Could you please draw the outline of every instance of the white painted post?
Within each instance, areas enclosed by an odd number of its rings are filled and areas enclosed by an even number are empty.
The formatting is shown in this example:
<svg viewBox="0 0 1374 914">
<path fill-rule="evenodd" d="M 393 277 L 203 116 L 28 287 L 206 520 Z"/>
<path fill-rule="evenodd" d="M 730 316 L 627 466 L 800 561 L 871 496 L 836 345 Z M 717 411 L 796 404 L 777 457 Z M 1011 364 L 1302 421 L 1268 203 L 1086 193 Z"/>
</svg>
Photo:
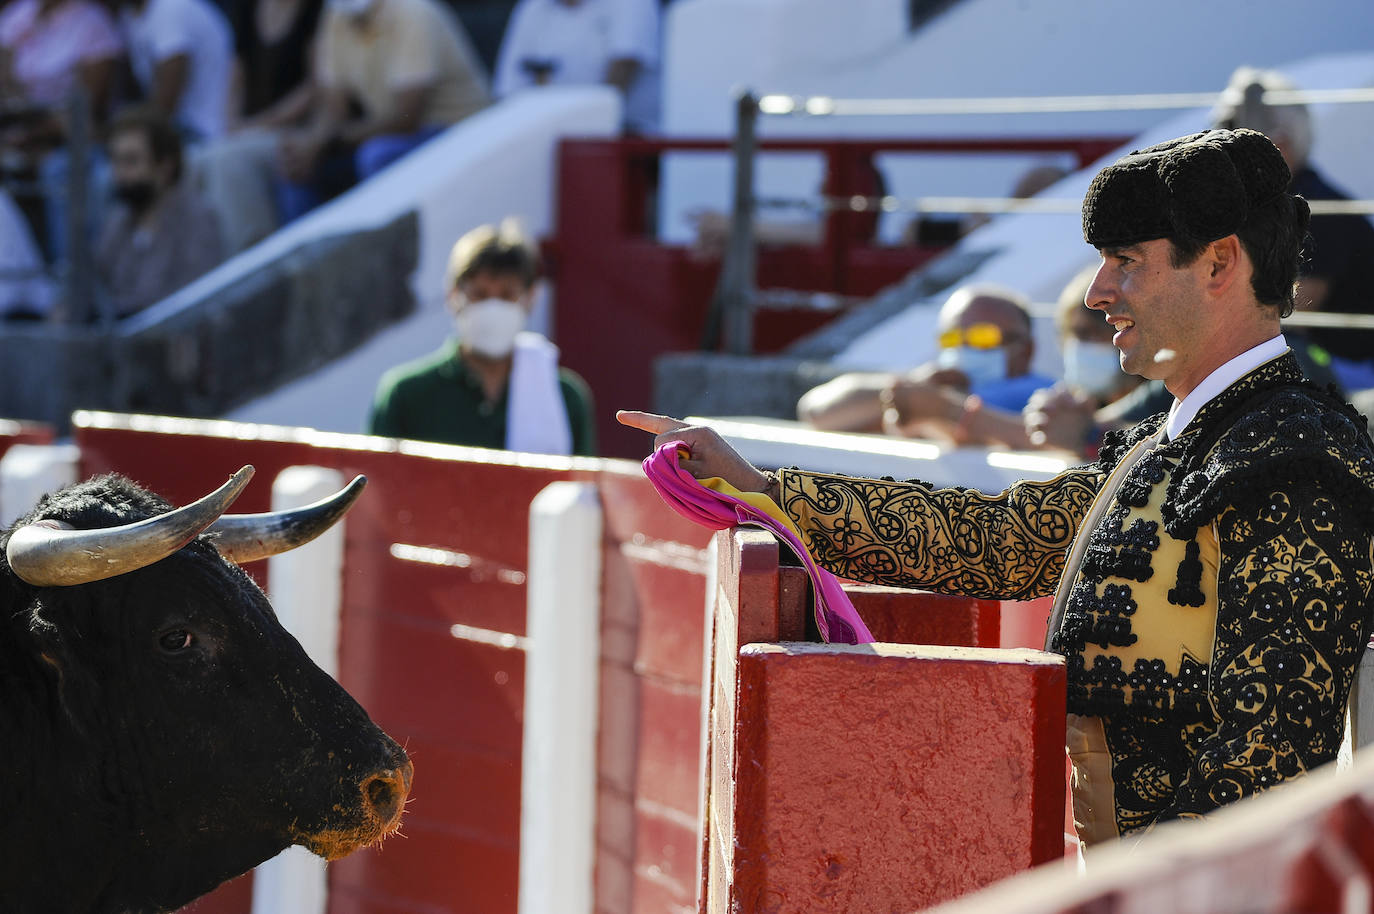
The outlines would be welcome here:
<svg viewBox="0 0 1374 914">
<path fill-rule="evenodd" d="M 271 599 L 282 625 L 298 639 L 313 661 L 327 673 L 337 679 L 339 664 L 339 622 L 344 541 L 343 520 L 316 540 L 268 560 L 268 578 Z M 327 878 L 324 860 L 295 845 L 256 868 L 253 883 L 252 914 L 325 914 L 327 906 Z M 273 482 L 272 509 L 282 510 L 304 506 L 336 492 L 344 485 L 343 475 L 336 470 L 315 466 L 297 466 L 284 469 Z"/>
<path fill-rule="evenodd" d="M 594 905 L 593 869 L 595 856 L 596 754 L 600 637 L 602 515 L 595 485 L 561 480 L 550 484 L 533 499 L 530 508 L 526 655 L 518 914 L 590 914 Z"/>
<path fill-rule="evenodd" d="M 701 736 L 698 765 L 697 834 L 709 840 L 708 830 L 710 823 L 710 792 L 712 737 L 711 705 L 713 700 L 715 643 L 714 614 L 719 588 L 719 544 L 730 535 L 730 531 L 721 531 L 710 538 L 705 555 L 704 618 L 704 640 L 702 656 L 701 697 L 699 732 Z M 694 884 L 699 892 L 706 883 L 706 855 L 698 852 Z"/>
<path fill-rule="evenodd" d="M 41 496 L 75 482 L 77 478 L 80 450 L 75 444 L 42 445 L 15 444 L 0 459 L 0 528 L 7 527 L 34 507 Z"/>
</svg>

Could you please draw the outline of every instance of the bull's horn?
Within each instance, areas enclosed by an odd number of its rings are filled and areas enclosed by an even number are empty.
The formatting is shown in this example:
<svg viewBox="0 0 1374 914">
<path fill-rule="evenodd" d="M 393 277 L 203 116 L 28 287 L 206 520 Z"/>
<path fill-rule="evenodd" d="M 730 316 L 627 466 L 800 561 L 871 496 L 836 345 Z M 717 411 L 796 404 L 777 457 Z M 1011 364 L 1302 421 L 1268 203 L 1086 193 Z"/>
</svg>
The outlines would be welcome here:
<svg viewBox="0 0 1374 914">
<path fill-rule="evenodd" d="M 206 531 L 216 535 L 215 545 L 225 558 L 240 564 L 276 555 L 309 542 L 325 532 L 345 514 L 357 499 L 366 484 L 366 477 L 359 475 L 337 493 L 301 508 L 269 513 L 245 515 L 224 515 Z"/>
<path fill-rule="evenodd" d="M 246 486 L 253 474 L 252 466 L 244 466 L 218 489 L 189 505 L 152 518 L 121 526 L 78 531 L 60 520 L 40 520 L 15 530 L 7 544 L 7 558 L 16 575 L 28 583 L 37 586 L 72 586 L 109 578 L 142 568 L 171 555 L 196 537 L 222 514 Z"/>
</svg>

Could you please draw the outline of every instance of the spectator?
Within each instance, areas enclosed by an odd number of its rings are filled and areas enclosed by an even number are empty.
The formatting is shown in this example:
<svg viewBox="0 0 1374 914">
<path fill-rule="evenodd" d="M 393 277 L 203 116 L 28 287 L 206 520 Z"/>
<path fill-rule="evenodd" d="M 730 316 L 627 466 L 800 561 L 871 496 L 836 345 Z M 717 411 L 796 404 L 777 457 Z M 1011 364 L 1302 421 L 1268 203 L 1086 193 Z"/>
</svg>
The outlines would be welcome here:
<svg viewBox="0 0 1374 914">
<path fill-rule="evenodd" d="M 1364 215 L 1313 215 L 1309 229 L 1311 240 L 1305 247 L 1296 303 L 1299 309 L 1351 314 L 1374 314 L 1374 227 Z M 1247 127 L 1265 133 L 1278 147 L 1294 176 L 1289 190 L 1310 201 L 1350 199 L 1316 171 L 1309 162 L 1312 139 L 1310 114 L 1304 105 L 1267 105 L 1262 102 L 1262 92 L 1295 90 L 1295 85 L 1280 73 L 1241 67 L 1234 72 L 1228 85 L 1228 101 L 1215 113 L 1216 126 L 1227 128 Z M 1304 334 L 1330 354 L 1330 367 L 1345 389 L 1374 388 L 1374 332 L 1344 328 L 1312 328 Z"/>
<path fill-rule="evenodd" d="M 0 79 L 9 122 L 0 135 L 6 171 L 23 181 L 38 180 L 37 191 L 19 195 L 18 201 L 47 243 L 48 254 L 55 259 L 65 248 L 68 159 L 64 147 L 68 134 L 64 108 L 73 90 L 80 86 L 86 94 L 91 116 L 87 136 L 102 126 L 111 105 L 115 75 L 124 51 L 124 41 L 109 10 L 96 0 L 12 0 L 0 14 Z M 94 160 L 88 176 L 92 191 L 98 189 L 102 163 Z M 88 191 L 91 202 L 99 195 Z"/>
<path fill-rule="evenodd" d="M 998 443 L 1008 446 L 1024 446 L 1026 439 L 1018 416 L 993 430 L 984 405 L 1017 415 L 1035 390 L 1052 385 L 1053 379 L 1029 372 L 1033 346 L 1026 301 L 1018 293 L 992 286 L 964 286 L 955 291 L 940 309 L 937 326 L 940 352 L 936 360 L 902 375 L 887 373 L 845 374 L 805 393 L 798 403 L 798 418 L 818 428 L 833 431 L 888 431 L 910 435 L 933 434 L 950 438 L 956 443 Z"/>
<path fill-rule="evenodd" d="M 1118 351 L 1112 343 L 1114 328 L 1085 304 L 1086 294 L 1098 269 L 1096 263 L 1079 272 L 1061 291 L 1056 316 L 1064 362 L 1064 376 L 1061 382 L 1033 393 L 1024 411 L 1024 423 L 1030 447 L 1062 450 L 1088 457 L 1096 456 L 1104 428 L 1094 421 L 1096 411 L 1119 400 L 1140 385 L 1141 378 L 1121 371 Z"/>
<path fill-rule="evenodd" d="M 236 5 L 230 21 L 234 39 L 234 58 L 231 82 L 231 116 L 236 127 L 279 126 L 297 123 L 307 112 L 311 83 L 312 49 L 323 10 L 323 0 L 256 0 Z"/>
<path fill-rule="evenodd" d="M 464 235 L 452 249 L 447 274 L 448 303 L 454 313 L 457 335 L 434 354 L 388 371 L 380 381 L 369 423 L 369 434 L 538 453 L 594 455 L 595 443 L 591 393 L 583 379 L 568 369 L 558 367 L 558 348 L 536 332 L 521 332 L 531 311 L 538 266 L 536 249 L 511 223 L 499 227 L 482 226 Z"/>
<path fill-rule="evenodd" d="M 323 0 L 257 0 L 237 6 L 232 21 L 235 39 L 235 57 L 231 87 L 231 125 L 229 134 L 192 153 L 191 164 L 194 177 L 219 217 L 228 253 L 237 253 L 267 236 L 279 226 L 274 178 L 283 131 L 306 123 L 314 100 L 311 51 L 323 7 Z"/>
<path fill-rule="evenodd" d="M 493 91 L 498 99 L 525 88 L 543 85 L 612 85 L 624 96 L 623 126 L 632 133 L 652 133 L 657 129 L 659 109 L 659 6 L 657 0 L 520 0 L 513 10 L 499 51 Z"/>
<path fill-rule="evenodd" d="M 360 180 L 364 180 L 458 121 L 484 107 L 488 100 L 488 85 L 476 53 L 456 17 L 436 0 L 331 0 L 322 19 L 316 78 L 320 96 L 311 124 L 284 137 L 281 149 L 281 162 L 286 181 L 279 186 L 279 203 L 283 219 L 289 221 Z M 351 106 L 362 113 L 350 117 Z"/>
<path fill-rule="evenodd" d="M 232 32 L 220 9 L 208 0 L 119 0 L 122 22 L 128 43 L 130 64 L 148 104 L 180 130 L 187 141 L 194 142 L 216 138 L 225 131 L 232 57 Z"/>
<path fill-rule="evenodd" d="M 218 220 L 190 183 L 182 181 L 182 141 L 177 131 L 154 109 L 130 109 L 114 117 L 108 145 L 114 193 L 121 205 L 104 225 L 96 250 L 96 267 L 114 317 L 120 318 L 138 312 L 190 282 L 220 262 L 222 251 Z"/>
<path fill-rule="evenodd" d="M 8 193 L 0 189 L 0 249 L 0 321 L 9 322 L 44 320 L 49 316 L 56 298 L 57 289 L 45 270 L 42 256 L 25 216 Z"/>
<path fill-rule="evenodd" d="M 96 124 L 102 123 L 111 100 L 115 71 L 124 51 L 124 42 L 109 9 L 95 0 L 13 0 L 0 13 L 0 85 L 6 110 L 36 109 L 4 131 L 3 144 L 7 148 L 41 153 L 65 140 L 60 110 L 77 85 L 85 90 Z"/>
</svg>

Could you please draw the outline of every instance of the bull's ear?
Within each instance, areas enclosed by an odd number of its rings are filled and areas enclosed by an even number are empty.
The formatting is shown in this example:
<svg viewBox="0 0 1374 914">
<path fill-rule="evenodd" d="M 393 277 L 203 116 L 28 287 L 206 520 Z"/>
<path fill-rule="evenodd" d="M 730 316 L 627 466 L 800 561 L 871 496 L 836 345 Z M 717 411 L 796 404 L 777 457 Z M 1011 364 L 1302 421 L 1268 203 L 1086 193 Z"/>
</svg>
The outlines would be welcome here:
<svg viewBox="0 0 1374 914">
<path fill-rule="evenodd" d="M 225 558 L 240 564 L 272 556 L 300 546 L 318 537 L 335 524 L 350 509 L 366 485 L 366 476 L 358 475 L 339 492 L 304 507 L 286 511 L 247 515 L 226 515 L 218 519 L 206 532 L 215 535 L 214 544 Z"/>
<path fill-rule="evenodd" d="M 16 529 L 7 542 L 6 553 L 11 568 L 18 577 L 33 586 L 73 586 L 121 575 L 149 565 L 177 551 L 197 536 L 218 518 L 239 495 L 253 475 L 253 468 L 245 465 L 221 487 L 190 505 L 135 523 L 114 527 L 78 530 L 61 521 L 39 520 Z"/>
</svg>

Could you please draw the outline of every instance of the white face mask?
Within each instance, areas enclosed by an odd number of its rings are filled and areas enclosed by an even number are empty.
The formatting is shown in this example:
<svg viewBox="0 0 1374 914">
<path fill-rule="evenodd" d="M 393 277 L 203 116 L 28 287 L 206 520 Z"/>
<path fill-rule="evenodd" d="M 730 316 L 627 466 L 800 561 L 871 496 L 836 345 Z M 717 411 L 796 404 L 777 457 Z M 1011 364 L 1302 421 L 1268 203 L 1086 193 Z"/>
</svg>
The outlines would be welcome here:
<svg viewBox="0 0 1374 914">
<path fill-rule="evenodd" d="M 1004 348 L 980 349 L 965 346 L 942 349 L 937 358 L 937 364 L 943 368 L 952 368 L 963 372 L 969 379 L 971 386 L 975 388 L 988 384 L 999 383 L 1007 378 L 1007 361 L 1006 352 Z"/>
<path fill-rule="evenodd" d="M 517 334 L 524 328 L 527 316 L 524 307 L 519 303 L 497 298 L 490 298 L 479 301 L 467 303 L 454 315 L 460 342 L 477 353 L 492 358 L 501 358 L 511 354 Z"/>
<path fill-rule="evenodd" d="M 1116 347 L 1107 343 L 1081 341 L 1070 336 L 1064 343 L 1064 380 L 1069 384 L 1093 396 L 1101 397 L 1110 393 L 1122 383 L 1124 375 L 1120 367 L 1120 355 Z"/>
</svg>

